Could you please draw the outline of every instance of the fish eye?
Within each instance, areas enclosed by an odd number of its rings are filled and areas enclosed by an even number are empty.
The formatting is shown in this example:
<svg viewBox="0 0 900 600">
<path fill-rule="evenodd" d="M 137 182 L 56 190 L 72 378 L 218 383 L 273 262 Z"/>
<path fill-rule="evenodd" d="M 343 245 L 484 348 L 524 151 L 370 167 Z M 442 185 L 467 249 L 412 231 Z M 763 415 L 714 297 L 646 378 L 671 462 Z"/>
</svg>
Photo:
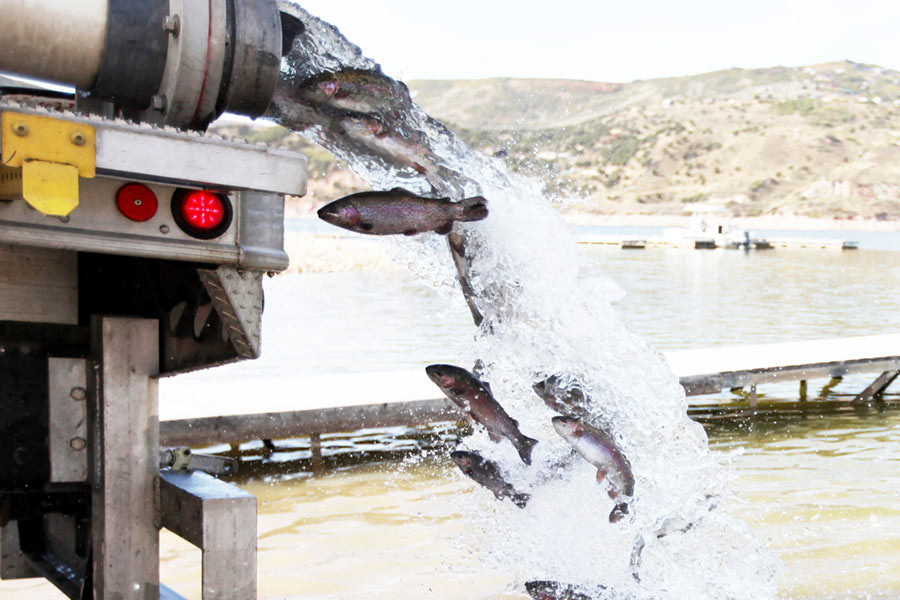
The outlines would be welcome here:
<svg viewBox="0 0 900 600">
<path fill-rule="evenodd" d="M 464 390 L 460 388 L 456 387 L 453 387 L 448 390 L 453 394 L 458 395 L 462 395 L 464 392 Z"/>
</svg>

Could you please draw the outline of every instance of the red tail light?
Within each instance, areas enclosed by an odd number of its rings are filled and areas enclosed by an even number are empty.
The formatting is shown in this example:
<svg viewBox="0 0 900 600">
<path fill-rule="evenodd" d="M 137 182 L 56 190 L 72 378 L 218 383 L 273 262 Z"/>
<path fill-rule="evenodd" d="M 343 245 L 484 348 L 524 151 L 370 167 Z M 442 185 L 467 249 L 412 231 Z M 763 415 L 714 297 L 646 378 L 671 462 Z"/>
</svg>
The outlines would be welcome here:
<svg viewBox="0 0 900 600">
<path fill-rule="evenodd" d="M 230 226 L 233 215 L 233 209 L 229 199 L 226 195 L 206 190 L 196 190 L 178 189 L 172 197 L 172 209 L 173 217 L 180 228 L 190 236 L 200 239 L 210 239 L 221 236 Z"/>
</svg>

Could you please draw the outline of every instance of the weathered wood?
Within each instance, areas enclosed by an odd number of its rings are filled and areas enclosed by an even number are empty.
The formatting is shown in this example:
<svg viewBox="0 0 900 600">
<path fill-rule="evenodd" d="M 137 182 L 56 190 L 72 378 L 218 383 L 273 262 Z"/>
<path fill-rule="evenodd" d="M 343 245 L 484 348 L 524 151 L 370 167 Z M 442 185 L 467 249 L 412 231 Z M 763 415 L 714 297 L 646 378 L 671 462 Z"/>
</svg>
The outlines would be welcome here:
<svg viewBox="0 0 900 600">
<path fill-rule="evenodd" d="M 856 405 L 864 404 L 870 401 L 873 397 L 880 396 L 885 390 L 900 374 L 900 369 L 893 371 L 885 371 L 871 384 L 862 392 L 854 398 L 851 404 Z"/>
<path fill-rule="evenodd" d="M 440 421 L 464 420 L 464 416 L 449 399 L 439 399 L 397 403 L 387 403 L 275 413 L 221 416 L 165 421 L 160 424 L 160 437 L 164 446 L 189 445 L 194 446 L 269 438 L 274 439 L 340 431 L 353 431 L 361 428 L 378 427 L 410 426 Z"/>
<path fill-rule="evenodd" d="M 156 320 L 96 317 L 92 321 L 92 351 L 95 368 L 89 382 L 88 398 L 90 479 L 92 490 L 92 523 L 93 577 L 95 597 L 122 600 L 145 600 L 159 597 L 159 552 L 154 483 L 158 472 L 158 415 L 157 380 L 153 377 L 158 374 L 158 325 Z"/>
</svg>

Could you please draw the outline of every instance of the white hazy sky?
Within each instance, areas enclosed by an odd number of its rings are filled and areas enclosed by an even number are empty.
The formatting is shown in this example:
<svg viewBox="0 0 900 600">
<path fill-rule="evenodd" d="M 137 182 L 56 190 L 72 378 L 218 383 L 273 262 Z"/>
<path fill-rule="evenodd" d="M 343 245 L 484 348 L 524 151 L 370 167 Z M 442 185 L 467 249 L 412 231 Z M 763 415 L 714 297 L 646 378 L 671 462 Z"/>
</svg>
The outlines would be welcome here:
<svg viewBox="0 0 900 600">
<path fill-rule="evenodd" d="M 548 0 L 542 3 L 529 0 L 296 0 L 306 10 L 338 27 L 351 41 L 362 47 L 365 54 L 380 63 L 387 74 L 405 79 L 432 78 L 479 78 L 500 76 L 579 79 L 616 82 L 692 74 L 735 67 L 797 66 L 848 59 L 900 70 L 900 0 Z"/>
</svg>

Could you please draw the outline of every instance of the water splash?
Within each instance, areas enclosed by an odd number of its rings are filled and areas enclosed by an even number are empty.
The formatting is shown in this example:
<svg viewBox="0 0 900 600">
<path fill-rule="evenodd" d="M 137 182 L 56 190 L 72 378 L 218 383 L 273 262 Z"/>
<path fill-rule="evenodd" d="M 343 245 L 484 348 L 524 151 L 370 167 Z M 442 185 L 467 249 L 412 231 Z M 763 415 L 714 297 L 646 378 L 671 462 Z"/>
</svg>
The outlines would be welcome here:
<svg viewBox="0 0 900 600">
<path fill-rule="evenodd" d="M 531 468 L 523 465 L 510 444 L 494 444 L 480 431 L 466 439 L 466 446 L 499 463 L 514 486 L 533 495 L 525 510 L 495 499 L 486 490 L 476 490 L 464 512 L 471 515 L 473 537 L 460 541 L 460 549 L 478 554 L 478 561 L 493 561 L 521 585 L 527 580 L 548 579 L 573 584 L 594 598 L 774 598 L 777 563 L 744 523 L 728 514 L 729 470 L 710 453 L 702 426 L 688 419 L 685 394 L 662 356 L 620 320 L 613 307 L 617 288 L 612 282 L 579 280 L 573 233 L 553 209 L 537 184 L 511 174 L 501 161 L 473 151 L 413 103 L 405 86 L 383 75 L 378 66 L 333 28 L 286 1 L 280 8 L 304 25 L 282 62 L 281 78 L 267 117 L 310 138 L 346 162 L 376 190 L 401 186 L 417 193 L 461 198 L 480 194 L 489 199 L 490 216 L 485 221 L 456 225 L 455 233 L 464 240 L 468 282 L 482 320 L 469 351 L 483 363 L 482 376 L 525 434 L 538 439 Z M 635 498 L 628 518 L 612 525 L 607 519 L 613 503 L 595 480 L 593 468 L 572 453 L 551 427 L 552 413 L 532 391 L 532 383 L 553 375 L 578 383 L 592 400 L 590 420 L 610 431 L 631 463 L 636 477 Z M 428 234 L 391 241 L 396 258 L 423 280 L 444 290 L 458 289 L 457 274 L 444 237 Z M 341 102 L 330 73 L 351 74 L 360 103 Z"/>
</svg>

